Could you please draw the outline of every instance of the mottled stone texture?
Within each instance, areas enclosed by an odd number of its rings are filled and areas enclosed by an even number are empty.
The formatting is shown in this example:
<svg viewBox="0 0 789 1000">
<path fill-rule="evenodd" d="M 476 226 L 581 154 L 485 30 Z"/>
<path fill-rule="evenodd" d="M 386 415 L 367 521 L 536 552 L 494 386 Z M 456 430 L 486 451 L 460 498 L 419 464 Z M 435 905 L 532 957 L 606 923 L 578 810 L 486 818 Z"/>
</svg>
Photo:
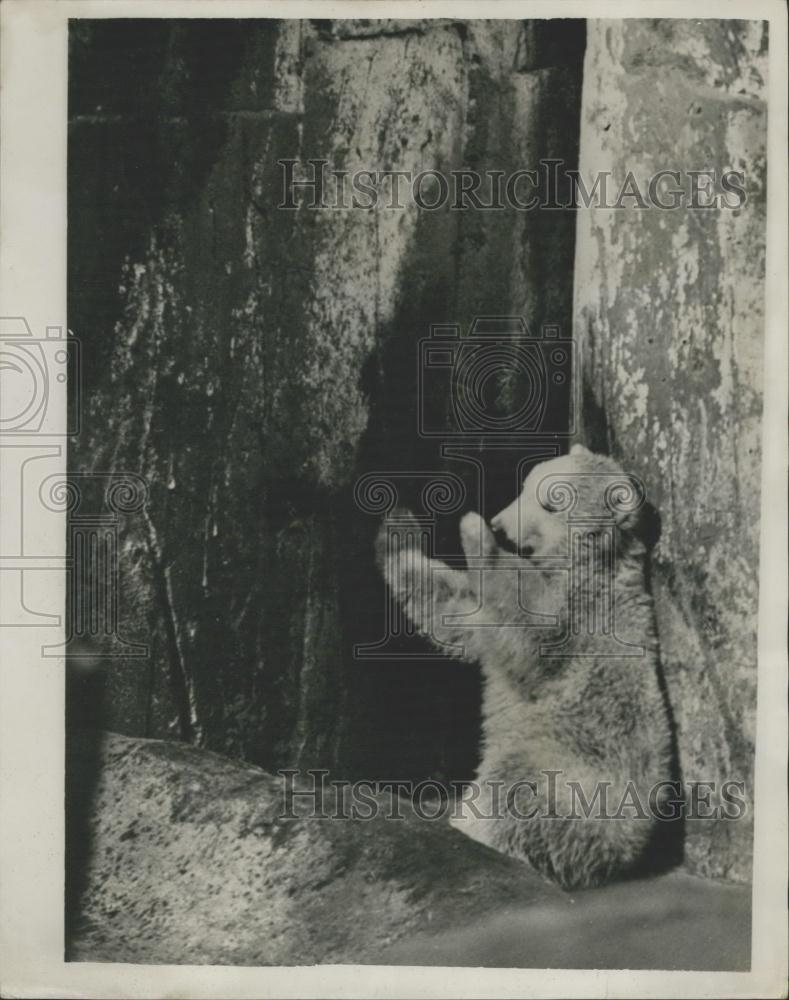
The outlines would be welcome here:
<svg viewBox="0 0 789 1000">
<path fill-rule="evenodd" d="M 663 535 L 656 551 L 654 580 L 663 664 L 676 724 L 680 767 L 685 781 L 745 780 L 751 802 L 756 692 L 756 650 L 765 244 L 765 180 L 767 27 L 758 21 L 590 21 L 584 75 L 580 168 L 588 187 L 597 170 L 612 171 L 615 190 L 630 170 L 640 182 L 660 169 L 742 171 L 748 202 L 739 209 L 664 210 L 633 208 L 580 211 L 576 255 L 575 333 L 579 345 L 584 406 L 581 433 L 592 446 L 611 452 L 645 481 L 649 496 L 662 514 Z M 686 860 L 691 869 L 709 875 L 746 879 L 750 870 L 751 823 L 687 823 Z"/>
<path fill-rule="evenodd" d="M 91 814 L 85 813 L 85 830 L 93 849 L 81 872 L 83 902 L 69 938 L 71 960 L 185 964 L 288 965 L 377 961 L 386 946 L 410 935 L 422 940 L 450 927 L 467 926 L 510 905 L 556 904 L 559 916 L 570 908 L 571 899 L 523 865 L 465 837 L 444 820 L 419 818 L 408 801 L 384 792 L 364 803 L 347 792 L 344 799 L 335 797 L 328 785 L 322 808 L 336 820 L 315 819 L 316 802 L 312 795 L 285 797 L 284 783 L 259 769 L 169 741 L 144 741 L 111 734 L 97 744 L 90 739 L 73 747 L 74 770 L 100 765 Z M 435 815 L 435 804 L 425 803 L 424 815 Z"/>
<path fill-rule="evenodd" d="M 214 21 L 80 21 L 72 22 L 69 157 L 69 326 L 84 343 L 85 428 L 71 449 L 73 469 L 141 473 L 151 486 L 147 511 L 124 521 L 121 558 L 121 619 L 124 638 L 150 644 L 150 658 L 113 661 L 107 681 L 104 720 L 109 728 L 136 735 L 182 738 L 268 767 L 324 765 L 340 772 L 404 778 L 470 776 L 477 756 L 480 681 L 472 668 L 432 661 L 358 662 L 352 656 L 354 643 L 375 642 L 384 633 L 385 594 L 372 560 L 377 519 L 353 506 L 353 485 L 365 471 L 459 468 L 417 433 L 417 346 L 434 322 L 469 324 L 476 313 L 522 313 L 535 330 L 547 322 L 571 328 L 574 222 L 571 213 L 442 211 L 395 210 L 282 211 L 278 159 L 323 157 L 338 169 L 533 169 L 541 156 L 576 164 L 583 24 L 537 22 Z M 516 459 L 506 455 L 468 505 L 492 511 L 516 494 Z M 457 512 L 441 528 L 457 546 Z M 435 413 L 447 412 L 447 399 L 433 399 Z M 515 386 L 501 385 L 502 406 Z M 416 507 L 417 493 L 400 498 Z"/>
<path fill-rule="evenodd" d="M 425 800 L 422 817 L 405 800 L 378 793 L 375 819 L 351 818 L 354 807 L 367 816 L 371 805 L 347 792 L 343 802 L 327 790 L 324 807 L 350 817 L 325 821 L 310 818 L 312 797 L 284 798 L 282 782 L 259 769 L 178 743 L 95 734 L 71 744 L 70 774 L 81 776 L 74 789 L 94 804 L 80 813 L 70 844 L 79 851 L 89 839 L 92 853 L 77 867 L 82 901 L 67 921 L 67 959 L 81 961 L 235 965 L 351 963 L 520 967 L 744 970 L 750 965 L 750 894 L 746 887 L 719 884 L 679 873 L 568 896 L 523 865 L 468 838 L 434 815 L 436 803 Z"/>
</svg>

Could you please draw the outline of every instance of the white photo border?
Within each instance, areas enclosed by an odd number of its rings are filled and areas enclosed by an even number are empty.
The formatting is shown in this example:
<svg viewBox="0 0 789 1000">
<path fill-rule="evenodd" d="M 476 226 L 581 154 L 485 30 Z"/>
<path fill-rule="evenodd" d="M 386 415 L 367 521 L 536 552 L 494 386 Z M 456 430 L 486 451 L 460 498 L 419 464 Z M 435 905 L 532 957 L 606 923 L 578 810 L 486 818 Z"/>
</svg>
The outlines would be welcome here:
<svg viewBox="0 0 789 1000">
<path fill-rule="evenodd" d="M 787 973 L 787 666 L 786 643 L 787 571 L 787 232 L 787 11 L 781 0 L 546 0 L 492 0 L 483 11 L 489 18 L 732 18 L 769 20 L 767 292 L 763 437 L 752 948 L 752 970 L 747 973 L 509 969 L 461 969 L 361 966 L 278 967 L 156 966 L 63 962 L 64 811 L 64 660 L 40 657 L 41 644 L 63 641 L 54 628 L 0 628 L 0 948 L 0 991 L 8 997 L 400 997 L 734 997 L 785 996 Z M 34 332 L 66 322 L 66 223 L 67 33 L 69 18 L 176 17 L 371 18 L 481 17 L 481 5 L 474 2 L 351 0 L 4 0 L 1 7 L 0 157 L 1 315 L 25 316 Z M 65 558 L 65 515 L 54 525 L 50 513 L 37 538 L 44 571 L 36 575 L 31 599 L 37 607 L 62 610 L 65 605 L 65 574 L 45 567 Z M 14 517 L 20 508 L 20 453 L 0 448 L 1 552 L 15 554 Z M 66 438 L 41 438 L 51 473 L 66 473 Z M 65 386 L 56 386 L 51 405 L 66 419 Z"/>
</svg>

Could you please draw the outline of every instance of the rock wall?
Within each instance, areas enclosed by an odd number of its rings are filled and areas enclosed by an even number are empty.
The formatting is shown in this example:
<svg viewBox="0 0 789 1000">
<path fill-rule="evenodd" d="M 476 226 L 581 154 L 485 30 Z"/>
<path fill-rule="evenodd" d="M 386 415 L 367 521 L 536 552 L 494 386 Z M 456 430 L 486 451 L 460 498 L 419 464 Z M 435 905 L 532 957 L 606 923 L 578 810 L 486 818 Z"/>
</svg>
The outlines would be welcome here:
<svg viewBox="0 0 789 1000">
<path fill-rule="evenodd" d="M 479 729 L 479 680 L 472 668 L 427 659 L 416 639 L 402 645 L 409 658 L 367 662 L 352 655 L 355 643 L 375 643 L 384 631 L 385 595 L 371 560 L 376 519 L 354 505 L 353 486 L 368 471 L 453 472 L 468 491 L 465 504 L 490 514 L 515 495 L 519 457 L 478 444 L 469 460 L 452 459 L 418 432 L 418 342 L 435 322 L 469 323 L 479 314 L 521 313 L 532 328 L 575 325 L 582 399 L 578 435 L 641 475 L 664 520 L 654 579 L 664 665 L 685 781 L 751 780 L 754 733 L 763 270 L 766 29 L 756 22 L 590 21 L 578 152 L 584 24 L 578 22 L 268 21 L 101 21 L 79 20 L 71 34 L 69 166 L 69 325 L 83 344 L 83 432 L 72 442 L 71 467 L 80 472 L 135 472 L 150 485 L 147 509 L 125 518 L 120 557 L 121 629 L 126 639 L 149 644 L 150 657 L 112 659 L 102 713 L 107 726 L 130 735 L 182 738 L 270 768 L 315 765 L 366 776 L 464 778 L 475 767 Z M 648 178 L 659 169 L 743 171 L 748 202 L 738 210 L 596 209 L 577 213 L 566 212 L 419 211 L 409 200 L 403 209 L 282 211 L 282 159 L 325 158 L 337 169 L 440 170 L 533 168 L 540 158 L 559 158 L 589 179 L 599 170 Z M 706 875 L 746 878 L 750 865 L 749 823 L 687 824 L 689 867 Z M 456 546 L 457 510 L 435 519 L 447 549 Z M 422 480 L 415 476 L 399 499 L 417 508 Z M 449 421 L 449 399 L 431 399 L 433 419 Z M 513 406 L 519 386 L 501 382 L 501 407 Z M 480 494 L 472 474 L 481 455 L 488 456 Z"/>
<path fill-rule="evenodd" d="M 135 472 L 150 485 L 147 508 L 124 522 L 120 560 L 120 620 L 125 639 L 149 644 L 149 658 L 113 658 L 106 688 L 104 724 L 126 734 L 182 738 L 268 767 L 320 765 L 373 776 L 468 778 L 476 761 L 480 680 L 471 668 L 419 659 L 419 643 L 406 644 L 412 659 L 366 662 L 353 658 L 354 643 L 375 642 L 383 632 L 386 603 L 371 553 L 378 520 L 354 507 L 353 485 L 368 470 L 439 470 L 450 466 L 438 443 L 417 434 L 417 343 L 435 322 L 470 324 L 476 313 L 522 313 L 535 330 L 548 323 L 571 327 L 574 220 L 567 214 L 400 209 L 283 211 L 281 159 L 324 158 L 335 169 L 441 170 L 533 167 L 541 156 L 576 163 L 580 78 L 584 23 L 522 22 L 216 21 L 80 21 L 72 22 L 69 155 L 69 326 L 84 344 L 84 430 L 71 446 L 71 468 L 81 472 Z M 514 460 L 502 460 L 467 506 L 499 506 L 517 490 Z M 449 407 L 444 397 L 431 401 L 439 420 Z M 442 521 L 450 545 L 457 512 Z M 418 482 L 400 499 L 416 505 Z"/>
<path fill-rule="evenodd" d="M 662 537 L 655 554 L 655 588 L 663 665 L 675 720 L 682 777 L 689 782 L 745 781 L 751 801 L 756 695 L 756 652 L 765 245 L 765 183 L 767 27 L 759 21 L 590 21 L 585 59 L 580 164 L 588 189 L 597 171 L 611 171 L 616 189 L 631 170 L 640 184 L 659 170 L 718 170 L 717 191 L 722 170 L 741 171 L 748 200 L 738 209 L 641 209 L 631 197 L 621 209 L 579 211 L 575 270 L 575 324 L 583 399 L 581 433 L 592 446 L 616 455 L 643 479 L 662 516 Z M 751 823 L 688 822 L 685 858 L 692 869 L 708 875 L 747 879 L 750 869 Z"/>
<path fill-rule="evenodd" d="M 97 776 L 91 802 L 68 843 L 78 853 L 90 840 L 92 852 L 78 867 L 80 880 L 69 888 L 80 896 L 67 916 L 66 954 L 70 961 L 258 965 L 337 963 L 603 969 L 746 970 L 750 965 L 750 894 L 747 887 L 718 884 L 677 872 L 569 896 L 518 862 L 469 839 L 449 826 L 438 802 L 423 800 L 416 811 L 408 800 L 346 787 L 344 798 L 325 788 L 324 809 L 347 819 L 315 820 L 313 794 L 286 796 L 282 782 L 259 769 L 178 743 L 95 734 L 72 744 L 72 774 Z M 82 779 L 72 789 L 81 797 L 86 791 Z"/>
<path fill-rule="evenodd" d="M 347 785 L 343 795 L 310 783 L 289 786 L 259 769 L 169 741 L 146 741 L 108 733 L 98 744 L 92 737 L 73 745 L 75 770 L 85 773 L 100 765 L 91 807 L 84 812 L 84 831 L 93 847 L 81 869 L 80 902 L 70 926 L 69 960 L 192 964 L 301 965 L 377 961 L 387 946 L 410 935 L 421 941 L 438 932 L 501 912 L 501 906 L 554 904 L 560 917 L 571 907 L 569 898 L 521 863 L 469 839 L 440 818 L 440 803 L 426 801 L 419 809 L 389 793 L 354 792 Z M 315 819 L 319 801 L 325 815 L 340 819 Z"/>
</svg>

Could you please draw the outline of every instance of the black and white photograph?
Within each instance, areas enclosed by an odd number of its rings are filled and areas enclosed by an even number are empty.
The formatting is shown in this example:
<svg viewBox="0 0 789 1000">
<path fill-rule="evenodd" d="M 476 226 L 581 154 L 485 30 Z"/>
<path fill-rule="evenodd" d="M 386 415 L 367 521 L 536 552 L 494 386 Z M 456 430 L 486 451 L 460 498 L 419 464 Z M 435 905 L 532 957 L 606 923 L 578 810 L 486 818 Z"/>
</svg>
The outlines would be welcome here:
<svg viewBox="0 0 789 1000">
<path fill-rule="evenodd" d="M 28 772 L 51 812 L 46 934 L 29 929 L 15 962 L 45 943 L 57 953 L 45 995 L 99 996 L 100 981 L 116 996 L 403 996 L 506 996 L 786 996 L 786 135 L 786 12 L 782 4 L 679 5 L 481 4 L 304 4 L 12 3 L 4 10 L 6 35 L 48 37 L 64 71 L 58 101 L 42 100 L 60 133 L 59 198 L 14 173 L 19 200 L 3 197 L 5 281 L 0 311 L 3 638 L 26 650 L 25 690 L 6 698 L 7 773 L 19 781 L 28 744 L 49 741 L 56 763 Z M 53 308 L 23 292 L 22 261 L 49 254 L 47 233 L 23 209 L 34 201 L 63 247 Z M 7 860 L 36 840 L 33 807 L 8 793 Z M 6 87 L 5 135 L 17 136 L 25 109 Z M 36 996 L 30 971 L 3 980 L 3 996 Z M 53 707 L 33 713 L 35 683 L 52 691 Z M 6 37 L 3 76 L 25 72 Z M 268 976 L 314 969 L 310 987 Z M 6 903 L 3 926 L 27 918 Z M 4 179 L 16 147 L 4 141 Z M 25 893 L 18 865 L 7 884 Z"/>
</svg>

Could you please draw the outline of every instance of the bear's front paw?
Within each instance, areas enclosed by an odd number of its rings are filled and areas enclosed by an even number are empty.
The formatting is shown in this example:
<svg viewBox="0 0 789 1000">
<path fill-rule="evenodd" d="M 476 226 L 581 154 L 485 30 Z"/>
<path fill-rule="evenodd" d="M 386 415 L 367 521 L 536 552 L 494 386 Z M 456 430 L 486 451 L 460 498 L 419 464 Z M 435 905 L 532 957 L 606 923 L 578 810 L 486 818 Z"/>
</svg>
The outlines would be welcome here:
<svg viewBox="0 0 789 1000">
<path fill-rule="evenodd" d="M 460 533 L 463 550 L 467 558 L 475 558 L 492 555 L 497 551 L 496 541 L 490 528 L 483 518 L 477 512 L 469 512 L 462 517 L 460 524 Z"/>
<path fill-rule="evenodd" d="M 385 569 L 388 559 L 404 548 L 419 548 L 422 529 L 418 520 L 412 512 L 404 508 L 395 508 L 381 523 L 376 540 L 376 561 L 380 570 L 385 573 Z"/>
</svg>

